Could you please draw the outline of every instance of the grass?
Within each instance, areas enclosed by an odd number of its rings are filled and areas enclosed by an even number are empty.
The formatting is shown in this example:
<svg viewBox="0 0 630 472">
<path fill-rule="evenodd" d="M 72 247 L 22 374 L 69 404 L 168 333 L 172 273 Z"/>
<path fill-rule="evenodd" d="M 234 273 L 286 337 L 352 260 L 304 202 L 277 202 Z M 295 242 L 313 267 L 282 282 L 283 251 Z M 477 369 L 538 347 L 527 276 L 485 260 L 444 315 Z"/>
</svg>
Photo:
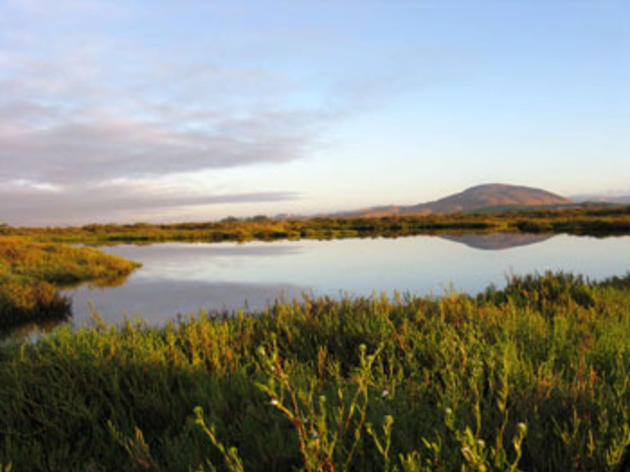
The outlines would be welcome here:
<svg viewBox="0 0 630 472">
<path fill-rule="evenodd" d="M 0 330 L 6 330 L 17 325 L 32 321 L 55 319 L 63 319 L 71 314 L 70 300 L 59 294 L 59 288 L 83 282 L 90 282 L 98 284 L 107 284 L 123 278 L 136 268 L 138 264 L 87 247 L 71 247 L 66 245 L 50 243 L 39 243 L 22 238 L 10 237 L 0 237 Z"/>
<path fill-rule="evenodd" d="M 127 242 L 136 243 L 145 243 L 171 241 L 205 241 L 209 242 L 290 239 L 323 239 L 357 237 L 392 237 L 450 232 L 481 231 L 492 231 L 565 233 L 599 235 L 630 234 L 630 206 L 620 207 L 520 210 L 496 213 L 400 216 L 377 218 L 322 218 L 274 220 L 263 217 L 241 221 L 232 219 L 219 222 L 168 224 L 161 225 L 140 223 L 127 225 L 103 225 L 95 224 L 78 227 L 48 228 L 0 228 L 4 234 L 29 238 L 37 241 L 62 242 L 77 242 L 97 245 Z"/>
<path fill-rule="evenodd" d="M 379 297 L 338 300 L 323 298 L 276 304 L 265 312 L 233 317 L 200 315 L 159 329 L 139 322 L 72 331 L 65 327 L 32 343 L 0 346 L 0 470 L 182 470 L 325 471 L 340 470 L 431 471 L 616 471 L 630 456 L 624 449 L 630 442 L 630 276 L 594 283 L 564 273 L 514 278 L 504 291 L 491 287 L 477 297 L 449 293 L 441 298 Z M 85 282 L 108 284 L 127 276 L 138 264 L 86 247 L 71 247 L 65 243 L 108 244 L 123 242 L 198 241 L 398 236 L 458 230 L 544 232 L 605 235 L 630 233 L 630 207 L 598 209 L 542 210 L 493 214 L 357 219 L 330 218 L 278 221 L 264 219 L 171 225 L 90 225 L 78 228 L 0 228 L 0 322 L 3 329 L 28 321 L 68 317 L 71 301 L 59 295 L 59 287 Z"/>
<path fill-rule="evenodd" d="M 122 280 L 138 265 L 85 247 L 71 247 L 66 244 L 102 245 L 123 243 L 146 244 L 169 241 L 204 241 L 208 242 L 292 239 L 324 239 L 358 237 L 391 237 L 473 231 L 480 232 L 506 231 L 513 232 L 590 234 L 600 236 L 630 234 L 630 206 L 621 206 L 596 208 L 536 209 L 493 213 L 387 217 L 381 218 L 320 218 L 285 220 L 272 220 L 261 216 L 243 221 L 231 218 L 218 222 L 153 225 L 141 223 L 129 225 L 87 225 L 80 227 L 46 228 L 13 228 L 7 225 L 0 225 L 0 330 L 4 331 L 16 325 L 38 320 L 66 318 L 71 312 L 70 301 L 58 294 L 58 287 L 75 283 Z"/>
<path fill-rule="evenodd" d="M 454 293 L 439 297 L 377 297 L 336 300 L 324 297 L 292 303 L 278 303 L 256 316 L 192 316 L 180 324 L 157 329 L 138 322 L 116 327 L 101 324 L 73 332 L 66 327 L 33 343 L 0 347 L 0 464 L 11 464 L 15 470 L 179 470 L 326 471 L 338 470 L 433 471 L 612 471 L 622 462 L 625 446 L 630 443 L 630 309 L 630 276 L 594 283 L 565 273 L 514 278 L 505 290 L 490 288 L 475 298 Z"/>
</svg>

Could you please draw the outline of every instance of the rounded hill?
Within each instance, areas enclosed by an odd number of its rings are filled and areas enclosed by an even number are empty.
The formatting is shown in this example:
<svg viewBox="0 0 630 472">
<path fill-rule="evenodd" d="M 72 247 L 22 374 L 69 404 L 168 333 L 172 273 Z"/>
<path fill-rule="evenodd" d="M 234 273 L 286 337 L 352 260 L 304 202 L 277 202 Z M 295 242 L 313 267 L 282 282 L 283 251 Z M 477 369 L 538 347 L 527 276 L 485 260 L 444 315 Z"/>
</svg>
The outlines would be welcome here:
<svg viewBox="0 0 630 472">
<path fill-rule="evenodd" d="M 570 205 L 575 202 L 566 198 L 544 190 L 530 187 L 501 184 L 486 184 L 469 188 L 459 193 L 448 196 L 442 199 L 427 203 L 410 207 L 408 212 L 446 213 L 465 212 L 494 209 L 499 210 L 503 208 L 530 206 Z"/>
</svg>

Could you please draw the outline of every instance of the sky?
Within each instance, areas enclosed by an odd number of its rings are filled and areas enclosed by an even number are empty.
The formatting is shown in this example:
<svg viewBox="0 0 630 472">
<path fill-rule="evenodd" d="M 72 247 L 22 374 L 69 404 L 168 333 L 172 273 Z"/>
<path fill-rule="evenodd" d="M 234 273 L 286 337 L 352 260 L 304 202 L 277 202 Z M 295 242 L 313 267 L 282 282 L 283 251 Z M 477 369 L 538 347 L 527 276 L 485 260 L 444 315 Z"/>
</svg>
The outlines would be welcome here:
<svg viewBox="0 0 630 472">
<path fill-rule="evenodd" d="M 538 187 L 564 195 L 589 194 L 630 195 L 630 2 L 600 0 L 402 1 L 268 1 L 0 0 L 0 223 L 29 226 L 142 221 L 202 221 L 234 216 L 323 213 L 386 204 L 413 204 L 436 199 L 474 185 L 498 182 Z"/>
</svg>

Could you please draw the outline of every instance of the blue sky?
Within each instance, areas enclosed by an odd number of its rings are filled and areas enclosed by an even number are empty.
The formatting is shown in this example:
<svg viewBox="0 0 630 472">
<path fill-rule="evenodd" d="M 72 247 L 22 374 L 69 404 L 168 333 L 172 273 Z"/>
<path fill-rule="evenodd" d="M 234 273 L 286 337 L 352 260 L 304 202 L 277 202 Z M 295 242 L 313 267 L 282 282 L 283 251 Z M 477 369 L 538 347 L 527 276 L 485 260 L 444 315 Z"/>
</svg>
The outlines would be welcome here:
<svg viewBox="0 0 630 472">
<path fill-rule="evenodd" d="M 1 220 L 14 224 L 66 224 L 99 221 L 168 221 L 213 219 L 231 215 L 293 213 L 304 214 L 392 203 L 410 204 L 435 199 L 479 183 L 500 182 L 537 186 L 565 195 L 588 193 L 630 194 L 630 3 L 619 1 L 438 1 L 197 2 L 74 0 L 0 0 L 0 171 Z"/>
</svg>

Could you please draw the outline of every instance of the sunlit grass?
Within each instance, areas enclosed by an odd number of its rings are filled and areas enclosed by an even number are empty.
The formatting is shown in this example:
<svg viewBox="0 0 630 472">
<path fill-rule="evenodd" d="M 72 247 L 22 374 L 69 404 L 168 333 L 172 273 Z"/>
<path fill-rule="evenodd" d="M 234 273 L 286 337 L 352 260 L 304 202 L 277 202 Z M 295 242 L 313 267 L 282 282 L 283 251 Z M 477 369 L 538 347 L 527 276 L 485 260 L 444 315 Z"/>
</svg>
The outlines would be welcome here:
<svg viewBox="0 0 630 472">
<path fill-rule="evenodd" d="M 504 290 L 490 288 L 476 297 L 452 293 L 439 298 L 381 297 L 336 300 L 327 297 L 274 305 L 265 312 L 233 317 L 200 315 L 162 329 L 129 322 L 121 327 L 103 325 L 75 331 L 65 327 L 30 344 L 0 346 L 0 470 L 240 470 L 543 471 L 613 471 L 630 441 L 630 310 L 630 276 L 595 284 L 567 274 L 514 278 Z M 0 321 L 2 329 L 28 321 L 68 316 L 71 302 L 57 293 L 60 287 L 82 282 L 103 283 L 122 279 L 138 265 L 91 248 L 67 246 L 64 242 L 95 244 L 123 242 L 194 241 L 399 236 L 459 229 L 620 234 L 630 232 L 630 209 L 618 209 L 366 219 L 265 220 L 173 225 L 93 225 L 80 228 L 21 229 L 3 228 L 0 240 Z"/>
<path fill-rule="evenodd" d="M 595 235 L 630 234 L 630 206 L 622 207 L 521 210 L 493 213 L 461 214 L 409 215 L 375 218 L 318 218 L 283 220 L 260 218 L 241 220 L 229 219 L 218 222 L 185 223 L 177 224 L 157 224 L 103 225 L 95 224 L 78 227 L 48 228 L 16 228 L 6 227 L 0 231 L 7 235 L 22 236 L 42 241 L 70 241 L 90 244 L 145 243 L 171 241 L 204 241 L 208 242 L 291 239 L 320 239 L 366 237 L 392 237 L 460 231 L 504 231 L 517 232 L 590 234 Z"/>
<path fill-rule="evenodd" d="M 70 247 L 67 243 L 98 245 L 126 243 L 143 244 L 171 241 L 204 241 L 208 242 L 292 239 L 325 239 L 359 237 L 397 237 L 421 234 L 436 234 L 457 231 L 491 232 L 496 231 L 547 233 L 563 232 L 604 236 L 630 233 L 630 207 L 606 207 L 602 208 L 540 209 L 525 211 L 506 211 L 497 213 L 402 216 L 378 218 L 320 218 L 285 220 L 280 221 L 259 217 L 246 220 L 229 219 L 219 222 L 191 223 L 156 225 L 141 223 L 129 225 L 88 225 L 80 227 L 48 228 L 15 228 L 5 225 L 0 226 L 0 330 L 25 322 L 63 317 L 70 313 L 70 302 L 58 294 L 56 287 L 86 282 L 111 284 L 120 283 L 138 264 L 85 247 Z"/>
<path fill-rule="evenodd" d="M 70 314 L 70 300 L 58 294 L 59 287 L 66 286 L 82 282 L 105 283 L 116 281 L 130 273 L 138 264 L 91 248 L 75 247 L 52 243 L 39 243 L 16 237 L 0 237 L 0 330 L 5 330 L 13 326 L 31 321 L 64 318 Z"/>
<path fill-rule="evenodd" d="M 272 470 L 529 471 L 612 471 L 621 459 L 624 446 L 630 443 L 630 309 L 629 277 L 602 283 L 590 283 L 576 276 L 549 275 L 513 279 L 505 290 L 490 289 L 476 297 L 453 293 L 440 297 L 378 297 L 337 300 L 325 297 L 275 305 L 262 313 L 229 317 L 193 316 L 180 324 L 157 328 L 130 322 L 120 327 L 103 325 L 72 331 L 66 327 L 34 343 L 0 349 L 0 464 L 12 463 L 16 470 L 242 470 Z"/>
</svg>

